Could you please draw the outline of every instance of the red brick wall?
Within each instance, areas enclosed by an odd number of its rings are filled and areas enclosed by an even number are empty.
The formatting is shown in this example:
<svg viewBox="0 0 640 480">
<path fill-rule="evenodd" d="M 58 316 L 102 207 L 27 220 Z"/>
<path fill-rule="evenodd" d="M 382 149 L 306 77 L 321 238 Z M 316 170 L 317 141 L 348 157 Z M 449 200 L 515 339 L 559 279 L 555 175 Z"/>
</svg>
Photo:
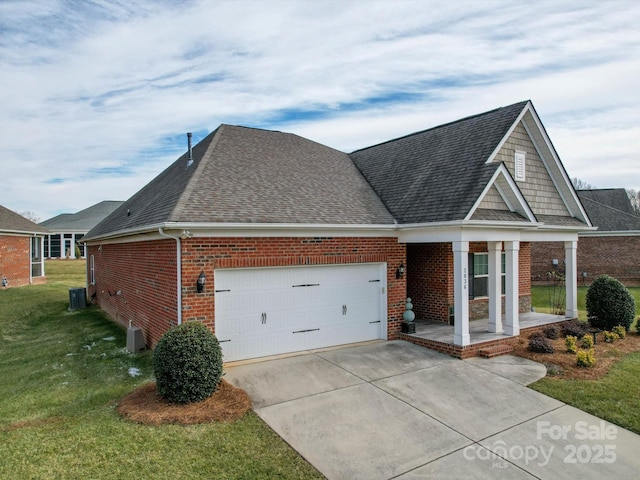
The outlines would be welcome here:
<svg viewBox="0 0 640 480">
<path fill-rule="evenodd" d="M 30 272 L 31 268 L 30 251 L 30 237 L 2 235 L 0 235 L 0 280 L 3 275 L 8 279 L 8 287 L 14 287 L 26 285 L 30 284 Z"/>
<path fill-rule="evenodd" d="M 640 286 L 640 236 L 605 237 L 580 237 L 577 246 L 577 263 L 578 285 L 589 285 L 592 280 L 603 273 L 616 278 L 627 286 Z M 547 283 L 547 273 L 553 270 L 552 259 L 558 259 L 559 263 L 558 269 L 564 274 L 565 270 L 563 262 L 565 255 L 563 242 L 533 242 L 532 280 L 537 283 Z M 587 272 L 586 280 L 582 278 L 582 272 Z"/>
<path fill-rule="evenodd" d="M 453 251 L 450 243 L 434 243 L 432 244 L 416 244 L 407 246 L 407 282 L 408 296 L 412 298 L 416 318 L 449 322 L 449 309 L 454 303 L 453 264 Z M 530 298 L 531 282 L 530 278 L 531 244 L 526 242 L 521 242 L 519 256 L 519 284 L 520 308 L 521 312 L 529 311 L 531 305 Z M 470 320 L 488 318 L 488 299 L 474 299 L 469 302 Z M 472 253 L 482 253 L 487 252 L 487 244 L 483 242 L 471 242 L 468 249 Z"/>
<path fill-rule="evenodd" d="M 399 333 L 406 295 L 406 276 L 397 280 L 394 273 L 400 263 L 406 263 L 406 248 L 394 238 L 360 238 L 315 237 L 311 238 L 190 238 L 182 241 L 182 271 L 183 321 L 198 320 L 215 330 L 214 268 L 287 266 L 387 262 L 388 339 L 396 339 Z M 147 343 L 152 347 L 164 332 L 177 322 L 176 267 L 176 242 L 172 240 L 153 241 L 121 244 L 104 244 L 100 252 L 96 246 L 89 247 L 89 255 L 94 255 L 95 263 L 96 289 L 89 287 L 89 296 L 96 290 L 98 304 L 113 318 L 126 326 L 131 319 L 134 325 L 143 329 Z M 207 278 L 205 293 L 196 293 L 196 279 L 202 270 Z"/>
</svg>

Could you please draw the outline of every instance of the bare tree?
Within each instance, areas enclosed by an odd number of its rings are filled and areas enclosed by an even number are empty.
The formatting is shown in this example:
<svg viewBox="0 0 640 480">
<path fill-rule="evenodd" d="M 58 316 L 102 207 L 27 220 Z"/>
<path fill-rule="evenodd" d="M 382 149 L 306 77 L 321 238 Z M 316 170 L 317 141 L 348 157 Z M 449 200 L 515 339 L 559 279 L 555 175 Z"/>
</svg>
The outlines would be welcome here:
<svg viewBox="0 0 640 480">
<path fill-rule="evenodd" d="M 631 203 L 632 207 L 634 211 L 637 215 L 640 215 L 640 191 L 636 191 L 635 189 L 626 189 L 627 194 Z"/>
<path fill-rule="evenodd" d="M 572 177 L 571 181 L 573 185 L 576 190 L 583 190 L 594 189 L 595 187 L 588 183 L 576 177 Z"/>
<path fill-rule="evenodd" d="M 39 223 L 40 219 L 35 212 L 31 211 L 22 211 L 24 212 L 20 212 L 20 215 L 31 221 L 35 223 Z"/>
</svg>

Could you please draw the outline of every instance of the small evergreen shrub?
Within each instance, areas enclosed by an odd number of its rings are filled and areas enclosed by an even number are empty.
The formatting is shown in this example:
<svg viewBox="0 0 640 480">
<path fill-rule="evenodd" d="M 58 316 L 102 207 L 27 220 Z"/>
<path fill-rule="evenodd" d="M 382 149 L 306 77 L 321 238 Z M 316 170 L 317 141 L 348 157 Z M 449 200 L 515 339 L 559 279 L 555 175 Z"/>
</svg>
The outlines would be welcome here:
<svg viewBox="0 0 640 480">
<path fill-rule="evenodd" d="M 530 336 L 529 340 L 528 349 L 533 352 L 542 353 L 553 353 L 554 349 L 550 341 L 541 333 L 537 333 Z"/>
<path fill-rule="evenodd" d="M 572 335 L 567 335 L 565 339 L 565 345 L 567 349 L 567 352 L 572 353 L 576 353 L 577 351 L 577 337 Z"/>
<path fill-rule="evenodd" d="M 168 401 L 174 403 L 187 403 L 203 401 L 211 395 L 216 389 L 223 373 L 222 354 L 218 340 L 208 328 L 200 322 L 191 321 L 172 328 L 162 336 L 155 348 L 152 361 L 158 393 Z"/>
<path fill-rule="evenodd" d="M 593 281 L 588 290 L 586 296 L 586 305 L 588 321 L 594 327 L 603 330 L 607 330 L 611 331 L 614 326 L 621 325 L 627 330 L 633 321 L 635 314 L 635 300 L 626 287 L 616 279 L 607 275 L 600 275 Z"/>
<path fill-rule="evenodd" d="M 576 355 L 576 360 L 577 366 L 582 367 L 592 367 L 596 362 L 595 355 L 595 351 L 592 347 L 591 349 L 578 351 Z"/>
<path fill-rule="evenodd" d="M 574 319 L 563 324 L 563 332 L 564 336 L 573 336 L 580 340 L 587 332 L 589 326 L 585 323 Z"/>
<path fill-rule="evenodd" d="M 623 326 L 619 325 L 615 326 L 614 326 L 612 330 L 613 333 L 617 334 L 620 339 L 624 339 L 626 336 L 626 331 L 627 331 Z"/>
<path fill-rule="evenodd" d="M 620 338 L 617 333 L 609 331 L 604 331 L 603 334 L 605 342 L 612 343 L 616 340 Z"/>
<path fill-rule="evenodd" d="M 543 333 L 546 338 L 554 340 L 559 338 L 559 328 L 553 325 L 549 325 L 551 326 L 548 326 L 543 329 Z"/>
<path fill-rule="evenodd" d="M 594 343 L 593 337 L 589 335 L 585 335 L 582 339 L 582 348 L 587 349 L 589 349 L 593 347 Z"/>
</svg>

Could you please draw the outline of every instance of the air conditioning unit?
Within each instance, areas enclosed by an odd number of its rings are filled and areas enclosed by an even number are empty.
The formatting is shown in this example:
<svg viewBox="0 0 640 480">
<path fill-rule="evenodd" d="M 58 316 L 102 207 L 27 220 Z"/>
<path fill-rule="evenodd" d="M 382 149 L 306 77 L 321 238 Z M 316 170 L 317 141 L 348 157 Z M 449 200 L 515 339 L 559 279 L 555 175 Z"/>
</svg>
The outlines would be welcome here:
<svg viewBox="0 0 640 480">
<path fill-rule="evenodd" d="M 73 310 L 85 308 L 87 304 L 86 299 L 86 288 L 69 288 L 69 310 Z"/>
<path fill-rule="evenodd" d="M 130 326 L 127 330 L 126 348 L 129 353 L 136 353 L 145 350 L 146 346 L 142 330 L 138 327 Z"/>
</svg>

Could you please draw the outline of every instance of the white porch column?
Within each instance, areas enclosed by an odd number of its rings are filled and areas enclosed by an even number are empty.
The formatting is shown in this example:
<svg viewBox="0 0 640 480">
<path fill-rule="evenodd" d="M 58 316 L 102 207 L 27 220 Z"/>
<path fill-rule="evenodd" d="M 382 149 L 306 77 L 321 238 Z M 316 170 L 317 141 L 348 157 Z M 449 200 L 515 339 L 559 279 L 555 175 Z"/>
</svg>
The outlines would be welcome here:
<svg viewBox="0 0 640 480">
<path fill-rule="evenodd" d="M 519 241 L 509 241 L 505 243 L 506 276 L 505 281 L 505 317 L 504 334 L 511 336 L 518 336 L 520 331 L 519 326 Z"/>
<path fill-rule="evenodd" d="M 76 258 L 75 253 L 75 233 L 72 233 L 71 235 L 70 246 L 70 257 L 71 259 L 75 259 Z"/>
<path fill-rule="evenodd" d="M 469 242 L 465 241 L 456 241 L 452 243 L 454 262 L 454 344 L 460 346 L 465 346 L 470 344 L 469 326 L 469 291 L 468 264 Z"/>
<path fill-rule="evenodd" d="M 503 331 L 502 320 L 502 298 L 501 265 L 501 260 L 502 242 L 488 242 L 488 270 L 489 276 L 488 283 L 489 311 L 488 332 L 499 333 Z"/>
<path fill-rule="evenodd" d="M 564 241 L 565 253 L 565 278 L 566 300 L 566 305 L 565 316 L 568 318 L 578 318 L 577 297 L 577 241 Z"/>
</svg>

